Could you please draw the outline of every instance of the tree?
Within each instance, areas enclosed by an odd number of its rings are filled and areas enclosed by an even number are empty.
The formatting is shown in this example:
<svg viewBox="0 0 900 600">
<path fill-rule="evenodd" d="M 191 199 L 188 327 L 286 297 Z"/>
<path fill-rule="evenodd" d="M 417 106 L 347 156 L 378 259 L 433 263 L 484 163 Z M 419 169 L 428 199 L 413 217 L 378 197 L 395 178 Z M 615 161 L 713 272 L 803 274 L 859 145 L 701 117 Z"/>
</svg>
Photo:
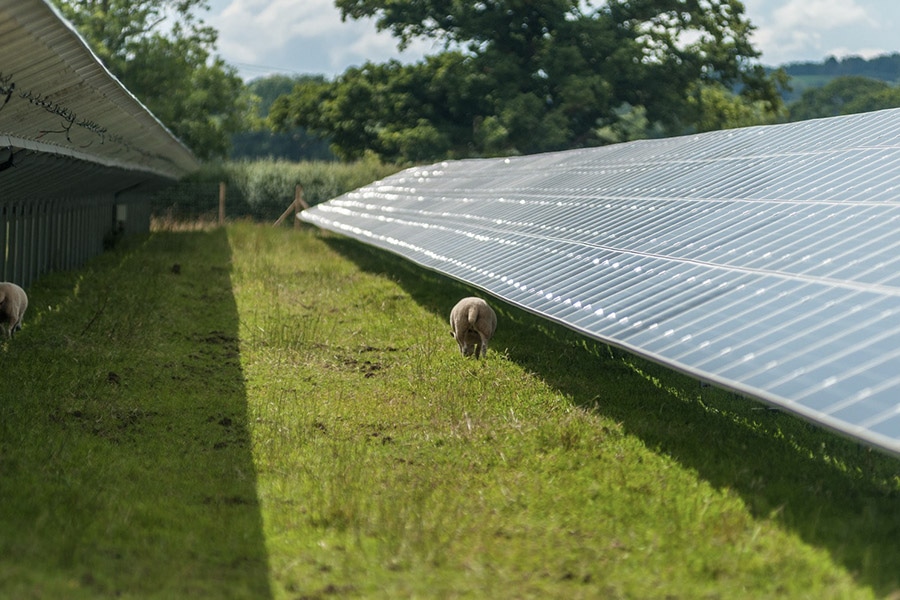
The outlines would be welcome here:
<svg viewBox="0 0 900 600">
<path fill-rule="evenodd" d="M 213 54 L 218 33 L 197 17 L 197 11 L 209 9 L 205 0 L 54 0 L 66 18 L 71 21 L 110 71 L 156 115 L 166 126 L 202 159 L 226 155 L 230 134 L 243 128 L 251 99 L 235 70 Z"/>
<path fill-rule="evenodd" d="M 782 107 L 777 76 L 769 75 L 756 61 L 759 55 L 748 40 L 753 28 L 743 17 L 743 6 L 738 0 L 610 0 L 598 8 L 581 0 L 481 0 L 473 3 L 456 0 L 336 0 L 344 18 L 374 18 L 379 28 L 395 34 L 401 47 L 418 37 L 429 37 L 444 44 L 444 52 L 414 65 L 369 65 L 349 71 L 330 84 L 298 89 L 274 111 L 270 121 L 277 126 L 304 125 L 329 134 L 339 155 L 356 156 L 370 149 L 389 159 L 416 160 L 446 156 L 527 153 L 605 143 L 608 131 L 627 132 L 629 127 L 615 128 L 628 110 L 638 110 L 650 128 L 672 134 L 698 130 L 706 123 L 731 120 L 728 114 L 716 116 L 709 111 L 741 109 L 771 119 Z M 728 92 L 728 102 L 698 102 L 706 88 Z"/>
<path fill-rule="evenodd" d="M 351 69 L 331 83 L 299 86 L 291 95 L 276 102 L 269 120 L 276 127 L 305 126 L 331 138 L 335 152 L 348 159 L 372 150 L 387 160 L 417 161 L 444 157 L 523 153 L 596 145 L 634 133 L 634 124 L 645 120 L 648 131 L 673 134 L 773 120 L 783 108 L 778 86 L 785 81 L 781 73 L 769 74 L 755 61 L 760 55 L 748 41 L 753 28 L 743 16 L 743 6 L 738 0 L 610 0 L 598 8 L 579 0 L 482 0 L 476 3 L 453 0 L 336 0 L 344 18 L 374 18 L 379 28 L 395 34 L 401 48 L 420 36 L 443 42 L 445 51 L 410 66 L 393 63 Z M 633 113 L 641 116 L 620 127 L 616 125 Z"/>
<path fill-rule="evenodd" d="M 861 76 L 843 76 L 835 78 L 822 87 L 805 90 L 800 99 L 789 106 L 790 120 L 795 121 L 857 113 L 890 108 L 900 107 L 900 88 L 894 87 L 883 81 Z"/>
<path fill-rule="evenodd" d="M 325 83 L 324 76 L 299 76 L 271 75 L 251 80 L 247 85 L 248 91 L 253 95 L 256 102 L 253 118 L 246 129 L 235 133 L 231 139 L 231 150 L 228 156 L 232 159 L 267 157 L 272 158 L 281 158 L 293 161 L 310 160 L 334 160 L 335 156 L 329 149 L 328 139 L 316 136 L 301 127 L 295 127 L 278 132 L 273 131 L 264 124 L 273 103 L 278 97 L 290 93 L 295 86 L 307 83 Z"/>
<path fill-rule="evenodd" d="M 688 101 L 693 107 L 695 113 L 693 129 L 700 132 L 728 129 L 769 123 L 786 117 L 787 112 L 782 108 L 774 110 L 763 100 L 750 101 L 734 93 L 718 83 L 699 85 L 689 96 Z"/>
<path fill-rule="evenodd" d="M 856 56 L 846 57 L 840 60 L 832 56 L 821 62 L 804 62 L 788 64 L 785 69 L 788 75 L 795 76 L 833 77 L 854 75 L 868 77 L 894 83 L 900 79 L 900 53 L 892 53 L 878 56 L 867 60 Z"/>
<path fill-rule="evenodd" d="M 413 65 L 403 65 L 396 61 L 380 64 L 367 63 L 361 67 L 349 69 L 334 81 L 307 81 L 299 83 L 290 95 L 279 98 L 270 108 L 269 121 L 281 129 L 300 126 L 331 140 L 334 152 L 344 160 L 354 160 L 372 151 L 386 160 L 422 161 L 437 156 L 461 156 L 471 154 L 472 122 L 486 110 L 485 96 L 489 90 L 482 80 L 467 66 L 468 58 L 459 53 L 446 52 Z"/>
</svg>

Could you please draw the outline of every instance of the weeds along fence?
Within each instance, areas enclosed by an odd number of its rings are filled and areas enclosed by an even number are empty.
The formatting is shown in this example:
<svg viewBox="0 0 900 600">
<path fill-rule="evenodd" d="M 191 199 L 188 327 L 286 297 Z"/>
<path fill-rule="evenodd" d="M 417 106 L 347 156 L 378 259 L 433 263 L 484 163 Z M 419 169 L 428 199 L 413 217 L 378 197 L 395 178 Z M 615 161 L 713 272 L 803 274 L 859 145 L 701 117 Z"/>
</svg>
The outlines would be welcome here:
<svg viewBox="0 0 900 600">
<path fill-rule="evenodd" d="M 297 185 L 302 187 L 304 200 L 310 205 L 318 204 L 396 172 L 401 167 L 384 164 L 372 158 L 353 163 L 317 162 L 294 162 L 274 160 L 232 162 L 206 165 L 198 172 L 155 194 L 151 201 L 152 216 L 158 220 L 179 222 L 186 221 L 215 221 L 219 218 L 220 202 L 224 187 L 224 211 L 226 219 L 249 218 L 259 221 L 275 221 L 294 202 Z"/>
</svg>

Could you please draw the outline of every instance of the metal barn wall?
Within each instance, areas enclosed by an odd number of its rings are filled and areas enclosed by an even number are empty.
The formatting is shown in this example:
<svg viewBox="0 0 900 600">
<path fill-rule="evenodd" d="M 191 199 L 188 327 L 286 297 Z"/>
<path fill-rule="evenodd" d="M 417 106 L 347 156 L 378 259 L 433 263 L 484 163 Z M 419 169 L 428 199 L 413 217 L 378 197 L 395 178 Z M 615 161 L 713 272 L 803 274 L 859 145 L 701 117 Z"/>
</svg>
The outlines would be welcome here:
<svg viewBox="0 0 900 600">
<path fill-rule="evenodd" d="M 64 198 L 31 201 L 27 200 L 0 203 L 0 281 L 13 281 L 26 288 L 41 275 L 51 271 L 71 269 L 83 265 L 87 260 L 103 251 L 115 227 L 115 216 L 118 205 L 113 195 L 99 195 L 72 199 Z M 133 206 L 149 206 L 144 202 Z"/>
<path fill-rule="evenodd" d="M 0 0 L 0 207 L 0 280 L 16 282 L 26 288 L 46 271 L 75 268 L 100 252 L 116 236 L 149 231 L 151 193 L 199 168 L 197 160 L 101 63 L 71 25 L 45 0 Z"/>
</svg>

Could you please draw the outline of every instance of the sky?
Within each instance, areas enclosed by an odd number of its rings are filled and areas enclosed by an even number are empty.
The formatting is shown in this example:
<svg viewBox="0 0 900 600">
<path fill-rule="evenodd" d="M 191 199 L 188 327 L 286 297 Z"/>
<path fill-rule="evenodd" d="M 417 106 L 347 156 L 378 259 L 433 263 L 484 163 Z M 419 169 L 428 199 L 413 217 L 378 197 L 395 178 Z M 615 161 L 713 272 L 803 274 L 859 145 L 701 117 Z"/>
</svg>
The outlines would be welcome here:
<svg viewBox="0 0 900 600">
<path fill-rule="evenodd" d="M 395 39 L 385 32 L 377 32 L 373 20 L 343 22 L 332 0 L 210 0 L 210 10 L 204 20 L 219 31 L 218 54 L 247 80 L 271 74 L 319 74 L 332 77 L 367 61 L 382 62 L 395 58 L 403 62 L 412 62 L 441 49 L 426 41 L 416 41 L 405 53 L 398 52 Z M 900 37 L 897 33 L 900 22 L 900 3 L 896 0 L 744 0 L 745 14 L 757 28 L 753 37 L 754 46 L 762 52 L 761 62 L 768 66 L 807 61 L 819 62 L 831 56 L 839 58 L 852 55 L 867 58 L 900 51 Z"/>
</svg>

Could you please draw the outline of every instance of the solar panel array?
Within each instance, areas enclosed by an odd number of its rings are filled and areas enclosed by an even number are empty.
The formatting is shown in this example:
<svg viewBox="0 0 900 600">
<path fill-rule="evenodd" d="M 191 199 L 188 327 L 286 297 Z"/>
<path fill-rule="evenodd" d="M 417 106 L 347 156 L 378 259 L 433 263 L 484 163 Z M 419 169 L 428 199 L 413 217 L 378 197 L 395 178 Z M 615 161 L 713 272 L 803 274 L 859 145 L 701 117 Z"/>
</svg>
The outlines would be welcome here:
<svg viewBox="0 0 900 600">
<path fill-rule="evenodd" d="M 900 455 L 900 109 L 858 115 L 520 157 L 450 161 L 407 170 L 300 213 L 301 219 L 393 252 L 593 337 L 722 386 L 773 404 L 888 451 Z"/>
</svg>

